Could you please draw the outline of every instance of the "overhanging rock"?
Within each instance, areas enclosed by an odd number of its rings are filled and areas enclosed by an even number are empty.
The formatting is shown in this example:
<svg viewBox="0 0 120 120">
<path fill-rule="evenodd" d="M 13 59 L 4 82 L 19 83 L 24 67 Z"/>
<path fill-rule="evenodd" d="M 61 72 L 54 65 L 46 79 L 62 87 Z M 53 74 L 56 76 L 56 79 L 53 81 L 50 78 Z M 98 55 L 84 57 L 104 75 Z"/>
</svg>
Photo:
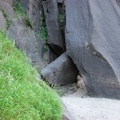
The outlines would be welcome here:
<svg viewBox="0 0 120 120">
<path fill-rule="evenodd" d="M 67 54 L 71 57 L 73 61 L 76 65 L 83 77 L 89 93 L 93 93 L 93 94 L 101 97 L 116 98 L 120 99 L 120 45 L 120 28 L 119 26 L 120 10 L 119 6 L 115 0 L 105 0 L 104 2 L 101 0 L 66 0 L 66 38 Z"/>
</svg>

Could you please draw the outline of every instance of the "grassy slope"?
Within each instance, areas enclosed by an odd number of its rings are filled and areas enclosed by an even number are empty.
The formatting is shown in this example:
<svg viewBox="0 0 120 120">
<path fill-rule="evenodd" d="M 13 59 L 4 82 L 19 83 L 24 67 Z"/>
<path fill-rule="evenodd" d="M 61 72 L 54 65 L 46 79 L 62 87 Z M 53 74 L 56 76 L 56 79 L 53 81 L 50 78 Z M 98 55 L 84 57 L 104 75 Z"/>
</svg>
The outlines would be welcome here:
<svg viewBox="0 0 120 120">
<path fill-rule="evenodd" d="M 56 96 L 54 92 L 50 90 L 47 87 L 43 82 L 38 82 L 36 79 L 36 71 L 28 64 L 26 59 L 24 55 L 14 47 L 14 46 L 0 31 L 0 120 L 60 120 L 62 115 L 62 111 L 61 104 L 59 100 Z"/>
</svg>

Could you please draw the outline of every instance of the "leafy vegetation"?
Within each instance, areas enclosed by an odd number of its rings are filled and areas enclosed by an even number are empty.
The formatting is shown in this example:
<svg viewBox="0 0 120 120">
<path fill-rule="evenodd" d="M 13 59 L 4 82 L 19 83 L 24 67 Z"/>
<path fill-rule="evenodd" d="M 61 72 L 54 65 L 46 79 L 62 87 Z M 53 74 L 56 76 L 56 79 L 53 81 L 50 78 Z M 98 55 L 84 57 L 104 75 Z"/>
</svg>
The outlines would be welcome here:
<svg viewBox="0 0 120 120">
<path fill-rule="evenodd" d="M 46 42 L 47 38 L 47 31 L 46 26 L 42 26 L 41 29 L 41 33 L 40 33 L 43 40 L 44 41 Z"/>
<path fill-rule="evenodd" d="M 6 37 L 1 31 L 0 34 L 0 120 L 61 120 L 62 112 L 61 104 L 58 98 L 54 92 L 50 89 L 48 88 L 46 84 L 41 81 L 36 80 L 36 70 L 29 65 L 25 56 L 19 51 L 15 47 Z"/>
<path fill-rule="evenodd" d="M 65 15 L 63 14 L 59 14 L 59 19 L 60 21 L 64 21 L 65 17 Z"/>
<path fill-rule="evenodd" d="M 44 43 L 45 42 L 47 41 L 47 28 L 46 27 L 45 16 L 43 12 L 42 17 L 40 24 L 41 24 L 40 27 L 41 25 L 40 35 Z"/>
<path fill-rule="evenodd" d="M 42 39 L 42 40 L 44 43 L 43 48 L 42 46 L 42 50 L 43 54 L 48 51 L 48 46 L 46 45 L 47 39 L 47 30 L 45 20 L 45 16 L 46 15 L 42 14 L 41 25 L 40 24 L 41 28 L 41 29 L 39 33 L 39 34 Z M 46 61 L 45 55 L 44 57 L 43 55 L 43 59 Z"/>
</svg>

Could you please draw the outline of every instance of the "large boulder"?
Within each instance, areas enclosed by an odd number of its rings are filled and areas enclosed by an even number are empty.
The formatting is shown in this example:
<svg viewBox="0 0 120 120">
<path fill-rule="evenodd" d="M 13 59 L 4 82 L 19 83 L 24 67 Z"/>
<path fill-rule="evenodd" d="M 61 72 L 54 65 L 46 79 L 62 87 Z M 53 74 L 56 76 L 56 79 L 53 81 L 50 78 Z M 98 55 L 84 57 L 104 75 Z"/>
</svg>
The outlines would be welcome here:
<svg viewBox="0 0 120 120">
<path fill-rule="evenodd" d="M 119 25 L 120 25 L 119 21 L 120 15 L 120 10 L 119 6 L 115 0 L 105 0 L 104 2 L 101 0 L 66 0 L 66 39 L 67 53 L 72 59 L 76 65 L 84 79 L 84 81 L 87 87 L 88 91 L 88 92 L 101 97 L 116 98 L 120 99 L 120 45 L 120 29 Z"/>
<path fill-rule="evenodd" d="M 72 61 L 66 54 L 65 52 L 64 54 L 63 54 L 58 58 L 47 66 L 41 71 L 41 73 L 44 79 L 45 78 L 50 84 L 57 85 L 66 85 L 77 81 L 78 71 L 76 67 Z"/>
<path fill-rule="evenodd" d="M 34 32 L 29 26 L 26 26 L 25 21 L 23 18 L 16 18 L 18 19 L 14 19 L 12 22 L 12 25 L 10 27 L 7 32 L 7 34 L 12 41 L 15 42 L 16 47 L 23 51 L 28 57 L 29 59 L 30 57 L 30 61 L 32 64 L 33 65 L 37 67 L 39 72 L 40 72 L 43 67 L 44 69 L 45 64 L 42 59 L 41 55 L 38 50 L 41 50 L 42 49 L 42 45 L 40 41 L 39 45 L 38 47 L 38 42 L 35 37 Z"/>
</svg>

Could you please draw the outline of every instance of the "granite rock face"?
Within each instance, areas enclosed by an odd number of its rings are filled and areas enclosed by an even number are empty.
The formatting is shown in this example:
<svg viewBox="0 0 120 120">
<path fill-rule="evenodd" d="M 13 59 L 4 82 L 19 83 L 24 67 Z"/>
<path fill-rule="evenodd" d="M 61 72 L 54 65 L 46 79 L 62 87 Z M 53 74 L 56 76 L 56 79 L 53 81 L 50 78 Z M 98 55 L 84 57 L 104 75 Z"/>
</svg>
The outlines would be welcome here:
<svg viewBox="0 0 120 120">
<path fill-rule="evenodd" d="M 112 0 L 100 1 L 102 0 L 66 0 L 66 40 L 67 54 L 71 57 L 73 61 L 76 65 L 79 70 L 80 73 L 83 77 L 88 90 L 88 93 L 91 94 L 96 95 L 101 97 L 116 98 L 120 99 L 120 45 L 120 29 L 119 25 L 120 25 L 119 21 L 120 15 L 120 10 L 119 6 L 116 1 Z"/>
<path fill-rule="evenodd" d="M 0 2 L 4 2 L 3 1 L 8 3 L 8 4 L 12 6 L 15 1 L 16 0 L 0 0 Z"/>
<path fill-rule="evenodd" d="M 59 21 L 59 14 L 57 0 L 45 0 L 47 1 L 43 1 L 42 3 L 44 11 L 46 24 L 47 32 L 47 43 L 49 44 L 51 52 L 50 55 L 51 56 L 51 60 L 50 60 L 51 62 L 59 56 L 65 51 L 65 43 L 62 32 L 61 31 Z"/>
<path fill-rule="evenodd" d="M 43 43 L 41 39 L 41 36 L 37 37 L 35 36 L 35 32 L 38 30 L 40 30 L 40 25 L 39 26 L 38 23 L 40 24 L 40 19 L 41 19 L 40 15 L 37 11 L 39 11 L 40 12 L 38 8 L 41 8 L 40 3 L 42 2 L 38 0 L 23 0 L 18 1 L 22 6 L 25 9 L 26 13 L 25 11 L 26 16 L 24 16 L 20 14 L 16 15 L 18 16 L 16 17 L 13 7 L 14 9 L 15 2 L 18 2 L 14 0 L 0 0 L 0 28 L 12 41 L 13 42 L 15 43 L 16 47 L 23 51 L 27 56 L 28 57 L 30 62 L 33 66 L 37 67 L 38 71 L 40 72 L 47 64 L 46 60 L 43 60 Z M 28 24 L 26 23 L 29 22 L 29 21 L 33 23 L 32 26 L 32 27 Z"/>
<path fill-rule="evenodd" d="M 32 23 L 33 27 L 33 30 L 37 32 L 40 31 L 41 27 L 42 22 L 41 24 L 43 17 L 42 19 L 43 15 L 42 2 L 42 0 L 31 0 L 29 3 L 27 13 L 29 18 Z"/>
<path fill-rule="evenodd" d="M 4 1 L 0 1 L 0 5 L 1 9 L 5 12 L 10 20 L 12 20 L 14 17 L 14 11 L 12 6 L 8 3 Z"/>
<path fill-rule="evenodd" d="M 11 38 L 12 41 L 15 42 L 16 47 L 23 51 L 28 57 L 29 59 L 30 57 L 30 63 L 31 61 L 32 65 L 36 66 L 38 69 L 39 72 L 42 68 L 44 68 L 45 65 L 42 60 L 41 55 L 38 50 L 43 49 L 42 48 L 42 44 L 40 43 L 38 47 L 38 42 L 35 37 L 34 32 L 31 28 L 25 25 L 25 22 L 23 18 L 17 18 L 19 19 L 14 19 L 12 22 L 12 24 L 8 30 L 7 33 L 8 37 Z M 38 48 L 39 46 L 39 49 Z"/>
<path fill-rule="evenodd" d="M 20 2 L 22 6 L 25 10 L 28 9 L 28 6 L 30 2 L 30 0 L 20 0 Z"/>
<path fill-rule="evenodd" d="M 40 31 L 41 26 L 39 25 L 41 25 L 42 17 L 42 12 L 43 14 L 42 7 L 42 0 L 20 0 L 21 5 L 22 5 L 26 12 L 28 17 L 30 20 L 32 24 L 33 28 L 33 30 L 37 32 Z"/>
<path fill-rule="evenodd" d="M 63 54 L 54 61 L 44 68 L 41 72 L 41 73 L 44 79 L 45 78 L 50 84 L 57 85 L 66 85 L 77 81 L 77 77 L 79 72 L 78 71 L 76 67 L 72 61 L 66 54 L 65 52 L 64 54 Z"/>
</svg>

